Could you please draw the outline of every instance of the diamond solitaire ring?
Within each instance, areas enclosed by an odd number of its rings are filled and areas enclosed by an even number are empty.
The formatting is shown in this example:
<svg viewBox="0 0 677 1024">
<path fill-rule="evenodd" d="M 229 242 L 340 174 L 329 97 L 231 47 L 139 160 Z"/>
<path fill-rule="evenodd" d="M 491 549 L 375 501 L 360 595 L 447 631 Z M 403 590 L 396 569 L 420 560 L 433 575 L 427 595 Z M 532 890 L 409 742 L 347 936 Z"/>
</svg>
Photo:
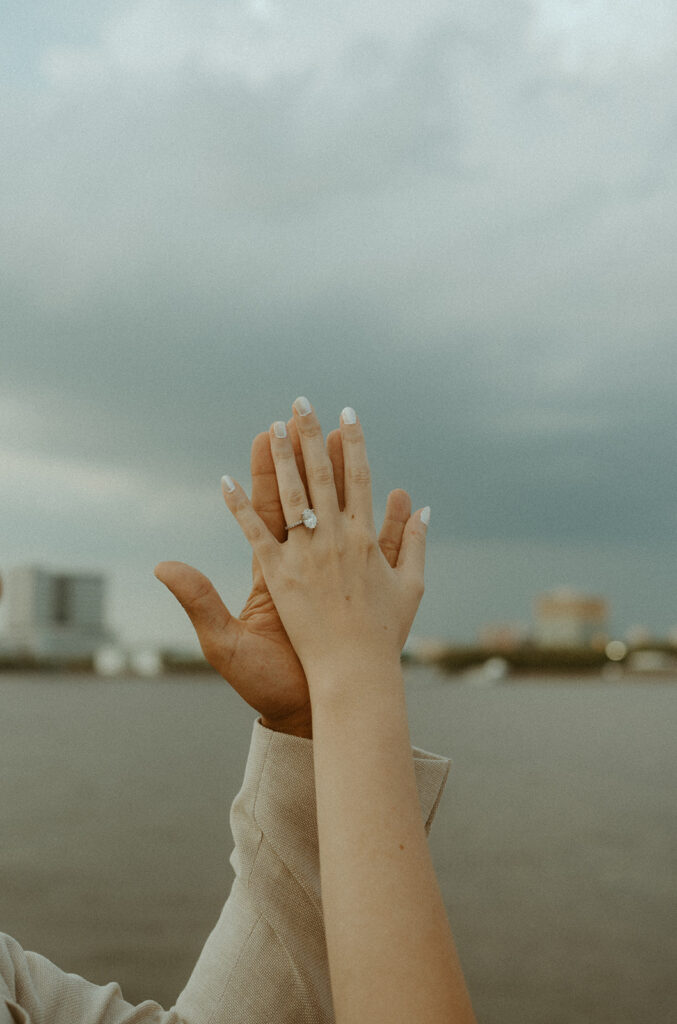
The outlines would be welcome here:
<svg viewBox="0 0 677 1024">
<path fill-rule="evenodd" d="M 304 525 L 307 529 L 314 530 L 318 522 L 317 517 L 313 509 L 305 509 L 302 514 L 302 518 L 297 522 L 290 524 L 286 524 L 286 529 L 289 530 L 301 525 Z"/>
</svg>

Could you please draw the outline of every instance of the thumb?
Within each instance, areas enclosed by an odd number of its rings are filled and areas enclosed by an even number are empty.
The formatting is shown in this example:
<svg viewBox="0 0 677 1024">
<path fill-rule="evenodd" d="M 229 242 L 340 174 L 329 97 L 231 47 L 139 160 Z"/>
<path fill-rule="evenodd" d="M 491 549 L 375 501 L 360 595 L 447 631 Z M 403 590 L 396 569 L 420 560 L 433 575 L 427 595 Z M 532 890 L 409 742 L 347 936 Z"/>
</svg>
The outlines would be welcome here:
<svg viewBox="0 0 677 1024">
<path fill-rule="evenodd" d="M 235 647 L 238 636 L 239 620 L 231 615 L 210 580 L 196 569 L 182 562 L 166 561 L 158 564 L 153 571 L 155 575 L 170 591 L 183 607 L 192 623 L 207 661 L 221 672 L 221 667 Z"/>
<path fill-rule="evenodd" d="M 405 525 L 403 537 L 396 568 L 423 593 L 427 533 L 430 516 L 430 508 L 427 507 L 419 510 L 410 517 Z"/>
</svg>

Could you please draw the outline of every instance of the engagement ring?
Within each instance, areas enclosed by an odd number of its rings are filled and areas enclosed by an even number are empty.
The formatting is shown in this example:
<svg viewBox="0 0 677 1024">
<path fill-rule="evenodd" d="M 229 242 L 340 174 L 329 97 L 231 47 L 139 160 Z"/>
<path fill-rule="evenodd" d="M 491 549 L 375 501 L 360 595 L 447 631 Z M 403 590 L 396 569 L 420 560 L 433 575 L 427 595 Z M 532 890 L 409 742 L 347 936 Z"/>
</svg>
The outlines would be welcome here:
<svg viewBox="0 0 677 1024">
<path fill-rule="evenodd" d="M 303 525 L 308 529 L 312 530 L 316 527 L 318 522 L 317 517 L 313 509 L 308 508 L 303 511 L 301 519 L 297 522 L 290 524 L 286 524 L 286 529 L 289 530 L 298 526 Z"/>
</svg>

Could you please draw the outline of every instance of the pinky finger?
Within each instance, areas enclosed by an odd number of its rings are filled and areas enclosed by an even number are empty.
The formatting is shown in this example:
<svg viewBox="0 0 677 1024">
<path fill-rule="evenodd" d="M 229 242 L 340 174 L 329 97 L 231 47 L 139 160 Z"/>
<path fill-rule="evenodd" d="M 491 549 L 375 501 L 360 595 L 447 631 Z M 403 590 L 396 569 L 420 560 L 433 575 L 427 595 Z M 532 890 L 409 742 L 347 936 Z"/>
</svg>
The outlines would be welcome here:
<svg viewBox="0 0 677 1024">
<path fill-rule="evenodd" d="M 422 593 L 424 574 L 427 532 L 430 516 L 430 507 L 419 510 L 410 517 L 405 526 L 402 542 L 397 563 L 397 569 L 419 587 Z"/>
<path fill-rule="evenodd" d="M 223 496 L 227 506 L 239 524 L 254 553 L 263 567 L 276 553 L 280 545 L 263 520 L 254 509 L 249 499 L 241 486 L 228 475 L 223 475 L 221 482 Z"/>
</svg>

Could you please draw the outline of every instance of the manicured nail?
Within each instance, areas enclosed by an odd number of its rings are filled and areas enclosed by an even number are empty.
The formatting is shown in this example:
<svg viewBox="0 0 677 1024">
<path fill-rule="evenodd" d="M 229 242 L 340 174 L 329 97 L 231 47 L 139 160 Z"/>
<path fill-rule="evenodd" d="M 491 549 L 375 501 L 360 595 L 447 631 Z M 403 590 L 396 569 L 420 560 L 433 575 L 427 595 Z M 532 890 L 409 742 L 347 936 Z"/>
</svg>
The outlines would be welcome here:
<svg viewBox="0 0 677 1024">
<path fill-rule="evenodd" d="M 308 415 L 311 411 L 311 406 L 307 398 L 301 396 L 296 399 L 293 404 L 297 412 L 302 416 Z"/>
<path fill-rule="evenodd" d="M 355 424 L 357 419 L 355 410 L 351 407 L 346 407 L 342 410 L 341 417 L 344 424 Z"/>
<path fill-rule="evenodd" d="M 279 438 L 284 438 L 287 436 L 286 425 L 283 421 L 276 421 L 273 426 L 275 436 Z"/>
<path fill-rule="evenodd" d="M 427 506 L 421 510 L 420 519 L 426 526 L 430 523 L 431 509 L 429 506 Z"/>
<path fill-rule="evenodd" d="M 228 492 L 232 493 L 235 489 L 235 485 L 232 479 L 229 475 L 224 475 L 222 478 L 222 484 Z"/>
</svg>

